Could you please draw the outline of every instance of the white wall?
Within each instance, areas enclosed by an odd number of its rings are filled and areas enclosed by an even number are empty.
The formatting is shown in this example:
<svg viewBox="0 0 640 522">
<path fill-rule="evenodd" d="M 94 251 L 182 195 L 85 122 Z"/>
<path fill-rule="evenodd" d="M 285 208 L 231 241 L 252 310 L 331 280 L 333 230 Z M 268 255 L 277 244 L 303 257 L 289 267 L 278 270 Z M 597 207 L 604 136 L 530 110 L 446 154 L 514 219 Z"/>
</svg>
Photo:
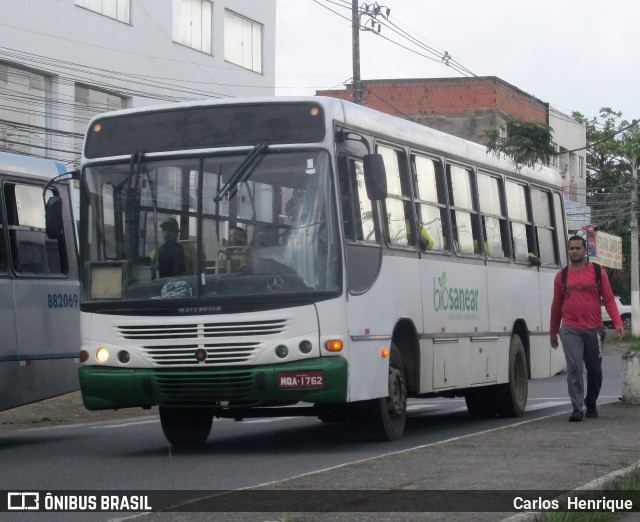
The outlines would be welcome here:
<svg viewBox="0 0 640 522">
<path fill-rule="evenodd" d="M 126 105 L 131 107 L 162 103 L 173 100 L 275 95 L 275 36 L 276 0 L 214 0 L 213 56 L 172 42 L 172 0 L 132 0 L 131 23 L 126 24 L 75 5 L 73 0 L 3 0 L 0 39 L 0 62 L 17 68 L 25 67 L 41 74 L 53 76 L 53 114 L 47 126 L 61 131 L 76 132 L 70 107 L 75 95 L 75 83 L 127 97 Z M 225 7 L 263 25 L 262 75 L 224 61 L 223 24 Z M 67 162 L 72 161 L 71 154 L 32 148 L 28 153 L 52 157 Z M 62 150 L 73 149 L 74 141 L 71 137 L 63 147 L 58 136 L 55 147 Z M 0 150 L 7 150 L 6 143 L 0 142 Z M 4 96 L 0 85 L 0 97 L 6 101 L 9 97 Z"/>
<path fill-rule="evenodd" d="M 562 149 L 569 151 L 577 149 L 581 149 L 574 152 L 560 155 L 557 164 L 563 176 L 564 192 L 564 199 L 573 201 L 582 205 L 586 205 L 586 152 L 584 148 L 586 144 L 586 127 L 569 116 L 562 113 L 551 107 L 549 113 L 549 124 L 553 129 L 553 140 Z"/>
</svg>

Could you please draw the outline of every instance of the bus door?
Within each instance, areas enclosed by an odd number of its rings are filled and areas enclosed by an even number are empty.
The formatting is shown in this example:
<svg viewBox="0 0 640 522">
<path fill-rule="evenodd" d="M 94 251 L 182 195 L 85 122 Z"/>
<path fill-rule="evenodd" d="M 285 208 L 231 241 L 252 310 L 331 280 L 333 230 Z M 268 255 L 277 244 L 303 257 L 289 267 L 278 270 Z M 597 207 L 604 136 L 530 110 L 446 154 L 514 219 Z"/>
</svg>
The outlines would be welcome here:
<svg viewBox="0 0 640 522">
<path fill-rule="evenodd" d="M 69 361 L 79 357 L 79 290 L 73 232 L 67 234 L 60 240 L 48 238 L 45 229 L 44 207 L 41 186 L 22 182 L 6 180 L 4 184 L 4 198 L 7 210 L 7 226 L 11 271 L 14 276 L 12 281 L 14 314 L 16 355 L 17 365 L 15 390 L 20 390 L 16 405 L 72 391 L 78 388 L 77 371 L 69 371 Z M 72 225 L 71 214 L 69 210 L 64 222 Z M 68 206 L 70 197 L 68 193 L 62 194 Z"/>
</svg>

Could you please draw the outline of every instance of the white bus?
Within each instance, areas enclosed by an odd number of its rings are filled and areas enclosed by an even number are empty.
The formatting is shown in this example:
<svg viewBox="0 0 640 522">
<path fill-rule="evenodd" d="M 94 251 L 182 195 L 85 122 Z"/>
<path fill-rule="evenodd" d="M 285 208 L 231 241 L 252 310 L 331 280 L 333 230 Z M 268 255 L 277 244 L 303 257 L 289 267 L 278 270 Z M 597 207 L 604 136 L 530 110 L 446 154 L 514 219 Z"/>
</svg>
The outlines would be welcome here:
<svg viewBox="0 0 640 522">
<path fill-rule="evenodd" d="M 432 129 L 339 100 L 313 97 L 238 100 L 170 105 L 105 113 L 91 121 L 84 145 L 80 202 L 81 314 L 82 341 L 80 383 L 85 406 L 92 410 L 158 406 L 164 434 L 173 445 L 201 444 L 209 437 L 213 416 L 240 420 L 251 416 L 314 415 L 325 421 L 350 420 L 363 426 L 370 438 L 392 441 L 404 432 L 407 397 L 464 397 L 471 416 L 522 416 L 527 403 L 528 378 L 549 377 L 564 367 L 563 357 L 549 347 L 548 332 L 553 276 L 567 262 L 560 177 L 548 168 L 514 173 L 510 164 L 487 154 L 484 147 Z"/>
<path fill-rule="evenodd" d="M 52 161 L 0 152 L 0 321 L 2 336 L 0 344 L 0 411 L 77 390 L 79 386 L 78 374 L 80 346 L 79 317 L 80 309 L 76 238 L 68 183 L 52 183 L 56 177 L 68 174 L 63 164 Z M 48 182 L 46 194 L 59 196 L 66 227 L 57 240 L 46 235 L 43 193 Z"/>
</svg>

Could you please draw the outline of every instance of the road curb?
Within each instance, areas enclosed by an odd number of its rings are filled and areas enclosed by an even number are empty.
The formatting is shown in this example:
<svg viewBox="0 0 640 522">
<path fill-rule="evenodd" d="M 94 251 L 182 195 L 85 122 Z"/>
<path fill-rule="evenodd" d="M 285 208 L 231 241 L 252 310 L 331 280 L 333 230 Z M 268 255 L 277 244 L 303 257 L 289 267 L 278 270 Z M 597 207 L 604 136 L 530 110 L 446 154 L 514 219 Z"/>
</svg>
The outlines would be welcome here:
<svg viewBox="0 0 640 522">
<path fill-rule="evenodd" d="M 562 495 L 555 498 L 563 502 L 568 496 L 580 496 L 580 492 L 603 490 L 608 487 L 618 488 L 629 476 L 640 469 L 640 459 L 634 463 L 624 468 L 616 470 L 597 478 Z M 543 521 L 545 516 L 552 514 L 553 512 L 550 511 L 546 512 L 535 512 L 517 513 L 501 520 L 501 522 L 539 522 Z"/>
</svg>

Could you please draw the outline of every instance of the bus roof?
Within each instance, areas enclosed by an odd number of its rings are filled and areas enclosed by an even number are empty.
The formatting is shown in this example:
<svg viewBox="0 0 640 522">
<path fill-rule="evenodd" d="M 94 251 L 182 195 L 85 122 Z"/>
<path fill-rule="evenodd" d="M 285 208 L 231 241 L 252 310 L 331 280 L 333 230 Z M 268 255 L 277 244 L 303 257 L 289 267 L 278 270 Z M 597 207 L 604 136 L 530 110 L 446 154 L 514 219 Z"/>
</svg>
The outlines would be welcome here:
<svg viewBox="0 0 640 522">
<path fill-rule="evenodd" d="M 257 103 L 292 103 L 296 102 L 317 103 L 323 107 L 328 121 L 334 120 L 375 135 L 386 136 L 389 140 L 406 144 L 420 145 L 420 149 L 434 150 L 454 158 L 459 158 L 489 169 L 514 172 L 511 162 L 488 152 L 485 146 L 400 117 L 391 115 L 337 98 L 314 96 L 299 97 L 288 96 L 286 97 L 258 97 L 236 98 L 224 100 L 205 100 L 156 105 L 138 108 L 123 109 L 101 114 L 94 117 L 89 124 L 90 129 L 94 120 L 129 114 L 162 111 L 180 108 L 213 106 L 218 105 L 237 105 Z M 559 172 L 554 169 L 541 165 L 535 168 L 523 167 L 518 174 L 524 178 L 560 187 L 562 184 Z"/>
<path fill-rule="evenodd" d="M 25 175 L 26 176 L 37 177 L 45 179 L 49 179 L 68 172 L 66 166 L 60 162 L 29 156 L 3 152 L 0 152 L 0 173 Z"/>
</svg>

